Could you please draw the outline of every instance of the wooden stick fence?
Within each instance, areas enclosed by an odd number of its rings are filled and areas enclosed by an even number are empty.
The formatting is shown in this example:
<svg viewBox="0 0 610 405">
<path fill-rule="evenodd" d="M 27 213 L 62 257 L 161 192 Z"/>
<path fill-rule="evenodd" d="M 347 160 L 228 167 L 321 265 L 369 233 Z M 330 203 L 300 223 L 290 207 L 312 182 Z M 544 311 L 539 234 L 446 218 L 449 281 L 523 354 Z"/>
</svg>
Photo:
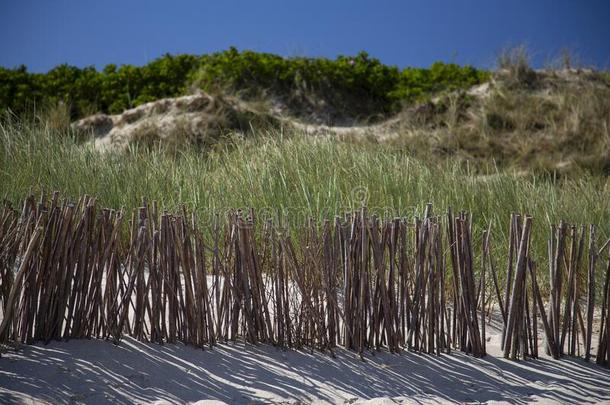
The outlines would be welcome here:
<svg viewBox="0 0 610 405">
<path fill-rule="evenodd" d="M 49 200 L 28 197 L 18 212 L 5 203 L 0 212 L 0 299 L 2 312 L 0 343 L 15 341 L 26 343 L 75 338 L 103 338 L 118 342 L 125 336 L 161 344 L 179 342 L 202 347 L 235 340 L 276 345 L 286 348 L 308 348 L 331 352 L 339 346 L 361 353 L 385 348 L 391 352 L 408 350 L 439 355 L 456 349 L 480 358 L 486 354 L 486 311 L 497 301 L 503 325 L 503 351 L 506 358 L 538 357 L 538 320 L 542 320 L 547 350 L 554 357 L 580 355 L 581 342 L 585 359 L 590 359 L 596 294 L 600 295 L 601 326 L 596 361 L 607 366 L 610 362 L 610 260 L 601 291 L 595 291 L 596 268 L 608 245 L 597 251 L 595 227 L 590 226 L 587 245 L 585 230 L 563 224 L 553 229 L 549 242 L 550 296 L 545 300 L 536 277 L 536 264 L 530 253 L 532 217 L 515 215 L 511 217 L 505 287 L 500 283 L 492 251 L 492 227 L 484 231 L 481 250 L 474 247 L 470 214 L 435 216 L 429 203 L 422 218 L 381 219 L 364 209 L 319 224 L 311 219 L 296 235 L 280 223 L 255 218 L 255 213 L 233 212 L 227 218 L 216 217 L 204 237 L 197 217 L 183 208 L 179 214 L 160 213 L 156 204 L 145 201 L 127 219 L 122 211 L 98 209 L 94 198 L 84 196 L 75 204 L 60 200 L 56 192 Z"/>
</svg>

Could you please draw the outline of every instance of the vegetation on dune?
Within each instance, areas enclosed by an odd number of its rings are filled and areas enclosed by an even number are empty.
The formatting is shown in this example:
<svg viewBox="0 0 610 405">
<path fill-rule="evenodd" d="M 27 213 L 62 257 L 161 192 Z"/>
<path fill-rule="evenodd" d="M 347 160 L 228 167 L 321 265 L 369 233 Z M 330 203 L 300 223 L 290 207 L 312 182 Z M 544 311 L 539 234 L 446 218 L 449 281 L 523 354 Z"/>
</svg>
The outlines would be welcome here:
<svg viewBox="0 0 610 405">
<path fill-rule="evenodd" d="M 533 214 L 533 257 L 545 262 L 549 225 L 564 220 L 576 224 L 598 224 L 600 241 L 608 238 L 610 187 L 610 84 L 606 73 L 564 69 L 533 71 L 522 53 L 507 54 L 491 78 L 486 72 L 437 63 L 429 69 L 396 69 L 360 53 L 356 58 L 339 57 L 335 60 L 295 58 L 286 59 L 271 55 L 231 50 L 216 55 L 164 57 L 144 67 L 107 67 L 103 72 L 65 67 L 45 75 L 32 75 L 22 70 L 1 70 L 0 75 L 18 76 L 24 84 L 14 79 L 0 81 L 2 106 L 15 111 L 31 102 L 56 104 L 33 119 L 6 114 L 0 122 L 0 196 L 17 205 L 27 193 L 58 190 L 72 200 L 86 193 L 97 198 L 101 206 L 131 210 L 140 205 L 142 196 L 159 202 L 160 207 L 176 212 L 182 202 L 196 211 L 202 221 L 235 208 L 255 208 L 258 218 L 282 215 L 297 229 L 309 217 L 320 219 L 356 209 L 365 201 L 370 210 L 384 216 L 421 215 L 427 202 L 433 202 L 437 214 L 450 208 L 472 211 L 476 239 L 490 222 L 494 230 L 493 248 L 504 257 L 508 237 L 505 233 L 511 212 Z M 225 104 L 220 98 L 205 125 L 219 123 L 242 100 L 259 100 L 261 96 L 307 114 L 323 101 L 330 116 L 339 117 L 347 108 L 352 115 L 370 116 L 400 110 L 394 118 L 353 134 L 313 136 L 283 122 L 273 126 L 257 119 L 271 113 L 269 109 L 247 111 L 248 134 L 233 132 L 219 124 L 214 136 L 202 137 L 187 126 L 177 126 L 174 143 L 161 141 L 156 130 L 140 132 L 122 153 L 100 153 L 68 129 L 69 117 L 99 110 L 113 112 L 160 97 L 185 93 L 192 86 L 229 95 Z M 58 108 L 52 93 L 65 97 Z M 483 81 L 488 81 L 477 89 L 465 88 Z M 420 101 L 399 109 L 403 102 Z"/>
<path fill-rule="evenodd" d="M 34 109 L 42 110 L 61 103 L 69 107 L 71 119 L 78 118 L 97 112 L 118 113 L 130 107 L 161 98 L 179 95 L 186 91 L 186 77 L 196 67 L 198 58 L 190 55 L 181 55 L 175 56 L 167 55 L 141 67 L 127 65 L 117 66 L 113 64 L 107 65 L 101 72 L 92 67 L 80 68 L 64 64 L 56 67 L 44 74 L 27 72 L 25 65 L 12 69 L 0 68 L 0 110 L 8 109 L 19 115 L 30 112 Z"/>
<path fill-rule="evenodd" d="M 42 109 L 62 103 L 67 107 L 73 120 L 96 112 L 119 113 L 127 109 L 153 100 L 185 94 L 197 87 L 210 91 L 219 89 L 236 93 L 247 98 L 269 95 L 282 100 L 297 115 L 316 108 L 337 112 L 327 118 L 331 120 L 341 116 L 368 118 L 372 116 L 394 112 L 405 102 L 410 102 L 447 89 L 465 88 L 487 80 L 490 74 L 468 66 L 463 67 L 453 64 L 434 63 L 429 69 L 408 68 L 401 71 L 397 67 L 385 65 L 363 52 L 354 57 L 340 56 L 333 60 L 322 58 L 285 58 L 275 55 L 248 51 L 240 52 L 233 48 L 226 51 L 207 55 L 165 55 L 142 67 L 108 65 L 100 72 L 93 67 L 79 68 L 63 64 L 44 74 L 31 73 L 23 66 L 14 69 L 0 68 L 0 111 L 9 109 L 20 115 L 35 108 Z"/>
<path fill-rule="evenodd" d="M 363 52 L 354 57 L 340 56 L 333 60 L 322 58 L 284 58 L 269 54 L 250 52 L 239 53 L 234 48 L 226 52 L 202 57 L 202 64 L 194 75 L 194 84 L 208 91 L 220 88 L 239 93 L 246 98 L 270 97 L 281 100 L 296 116 L 304 115 L 309 111 L 323 110 L 329 115 L 325 121 L 334 122 L 342 117 L 354 117 L 367 118 L 395 112 L 405 103 L 417 101 L 443 91 L 469 87 L 487 80 L 490 73 L 467 66 L 463 67 L 453 64 L 435 63 L 429 68 L 406 68 L 401 71 L 396 67 L 384 65 L 378 60 Z"/>
<path fill-rule="evenodd" d="M 405 110 L 401 115 L 396 129 L 382 141 L 408 152 L 413 156 L 426 160 L 442 159 L 483 168 L 491 163 L 501 168 L 544 175 L 576 177 L 584 172 L 595 175 L 610 176 L 610 86 L 603 72 L 570 69 L 535 71 L 520 57 L 512 62 L 503 61 L 490 82 L 477 89 L 446 93 L 433 102 Z"/>
<path fill-rule="evenodd" d="M 443 213 L 450 205 L 455 210 L 464 209 L 473 213 L 477 238 L 490 221 L 494 227 L 494 247 L 505 250 L 507 235 L 503 234 L 511 212 L 530 213 L 534 218 L 534 249 L 538 258 L 545 258 L 549 225 L 562 219 L 577 224 L 599 224 L 599 239 L 610 237 L 604 225 L 610 223 L 610 212 L 605 202 L 610 200 L 610 184 L 606 179 L 586 176 L 553 182 L 532 175 L 521 176 L 489 169 L 488 175 L 475 175 L 459 165 L 449 163 L 425 164 L 394 148 L 378 145 L 346 143 L 330 138 L 311 138 L 298 133 L 265 133 L 253 138 L 233 138 L 205 154 L 191 148 L 171 155 L 161 149 L 133 147 L 123 154 L 101 154 L 76 142 L 71 137 L 35 126 L 10 124 L 2 127 L 0 138 L 0 196 L 18 204 L 28 192 L 61 190 L 63 196 L 75 198 L 84 194 L 95 196 L 102 206 L 131 210 L 139 205 L 142 197 L 157 200 L 162 208 L 175 211 L 182 202 L 194 209 L 203 220 L 216 213 L 223 213 L 232 208 L 254 208 L 261 218 L 283 212 L 291 217 L 295 227 L 304 223 L 306 217 L 331 218 L 338 213 L 359 208 L 364 198 L 371 211 L 384 215 L 421 215 L 426 202 L 433 202 L 436 213 Z"/>
</svg>

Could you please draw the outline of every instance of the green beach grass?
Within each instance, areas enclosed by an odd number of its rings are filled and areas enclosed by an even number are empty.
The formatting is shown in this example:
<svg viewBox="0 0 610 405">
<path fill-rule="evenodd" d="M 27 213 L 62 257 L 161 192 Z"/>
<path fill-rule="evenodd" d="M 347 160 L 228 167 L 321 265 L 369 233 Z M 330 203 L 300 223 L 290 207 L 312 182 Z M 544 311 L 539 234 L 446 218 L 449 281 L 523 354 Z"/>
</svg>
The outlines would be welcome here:
<svg viewBox="0 0 610 405">
<path fill-rule="evenodd" d="M 260 219 L 282 212 L 295 231 L 309 216 L 320 219 L 360 208 L 364 200 L 371 211 L 384 215 L 421 216 L 426 203 L 431 202 L 437 215 L 445 215 L 447 208 L 470 211 L 473 215 L 475 246 L 480 246 L 481 232 L 492 223 L 494 252 L 501 258 L 505 255 L 509 219 L 512 212 L 526 213 L 534 216 L 533 255 L 542 270 L 546 267 L 546 242 L 551 224 L 564 220 L 577 225 L 597 224 L 600 244 L 610 236 L 610 186 L 606 177 L 581 176 L 576 179 L 556 180 L 489 168 L 488 173 L 470 173 L 467 166 L 448 163 L 425 164 L 392 147 L 344 142 L 325 137 L 310 137 L 297 133 L 262 132 L 251 138 L 229 137 L 213 150 L 205 152 L 189 149 L 172 153 L 159 149 L 134 147 L 121 154 L 101 154 L 67 134 L 47 129 L 40 125 L 4 123 L 0 131 L 0 196 L 17 206 L 28 193 L 60 191 L 62 198 L 75 199 L 84 194 L 96 197 L 100 206 L 129 211 L 140 205 L 142 197 L 157 201 L 161 209 L 175 212 L 183 203 L 204 220 L 237 208 L 254 209 Z M 503 272 L 503 259 L 496 266 Z"/>
</svg>

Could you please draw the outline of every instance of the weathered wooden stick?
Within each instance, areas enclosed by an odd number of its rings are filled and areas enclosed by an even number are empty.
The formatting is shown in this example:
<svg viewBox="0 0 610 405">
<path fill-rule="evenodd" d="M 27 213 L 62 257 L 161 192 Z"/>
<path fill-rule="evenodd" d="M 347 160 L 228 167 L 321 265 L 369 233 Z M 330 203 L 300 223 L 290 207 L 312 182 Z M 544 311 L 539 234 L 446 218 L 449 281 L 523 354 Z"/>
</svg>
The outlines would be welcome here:
<svg viewBox="0 0 610 405">
<path fill-rule="evenodd" d="M 20 291 L 21 287 L 21 281 L 29 270 L 30 260 L 37 246 L 38 241 L 43 231 L 42 226 L 36 226 L 35 230 L 29 242 L 25 253 L 14 281 L 6 304 L 2 322 L 0 325 L 0 342 L 5 342 L 7 338 L 7 334 L 9 331 L 9 325 L 12 321 L 12 315 L 17 309 L 15 306 L 15 302 Z"/>
<path fill-rule="evenodd" d="M 585 361 L 589 361 L 590 357 L 592 334 L 594 312 L 595 296 L 595 271 L 598 254 L 595 245 L 595 237 L 596 229 L 594 225 L 590 225 L 589 240 L 589 259 L 587 277 L 587 320 L 585 344 Z"/>
<path fill-rule="evenodd" d="M 522 280 L 524 280 L 527 263 L 527 257 L 532 217 L 526 215 L 519 245 L 515 277 L 512 292 L 508 314 L 504 350 L 504 357 L 508 358 L 511 352 L 511 345 L 510 343 L 517 326 L 517 317 L 520 312 L 519 303 L 522 291 L 521 290 Z"/>
</svg>

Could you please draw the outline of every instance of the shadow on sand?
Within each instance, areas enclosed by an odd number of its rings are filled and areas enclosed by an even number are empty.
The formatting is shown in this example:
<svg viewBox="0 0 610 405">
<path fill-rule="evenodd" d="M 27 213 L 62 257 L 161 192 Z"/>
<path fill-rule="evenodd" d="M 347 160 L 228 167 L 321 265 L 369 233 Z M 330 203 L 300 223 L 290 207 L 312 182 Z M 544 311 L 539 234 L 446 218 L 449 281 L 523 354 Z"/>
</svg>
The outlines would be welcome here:
<svg viewBox="0 0 610 405">
<path fill-rule="evenodd" d="M 363 362 L 357 354 L 339 349 L 334 359 L 324 354 L 281 350 L 268 346 L 253 346 L 236 343 L 203 350 L 181 345 L 160 345 L 142 343 L 126 338 L 119 346 L 100 340 L 57 342 L 46 345 L 23 346 L 18 352 L 11 352 L 0 359 L 0 404 L 30 399 L 58 403 L 83 401 L 87 403 L 123 403 L 165 401 L 182 403 L 204 399 L 215 399 L 230 403 L 283 402 L 312 402 L 316 400 L 341 403 L 355 398 L 406 397 L 420 401 L 493 401 L 524 402 L 534 399 L 577 403 L 607 399 L 610 395 L 610 371 L 579 359 L 541 360 L 514 363 L 491 355 L 479 360 L 457 352 L 440 357 L 404 352 L 398 355 L 381 352 L 367 354 Z"/>
</svg>

